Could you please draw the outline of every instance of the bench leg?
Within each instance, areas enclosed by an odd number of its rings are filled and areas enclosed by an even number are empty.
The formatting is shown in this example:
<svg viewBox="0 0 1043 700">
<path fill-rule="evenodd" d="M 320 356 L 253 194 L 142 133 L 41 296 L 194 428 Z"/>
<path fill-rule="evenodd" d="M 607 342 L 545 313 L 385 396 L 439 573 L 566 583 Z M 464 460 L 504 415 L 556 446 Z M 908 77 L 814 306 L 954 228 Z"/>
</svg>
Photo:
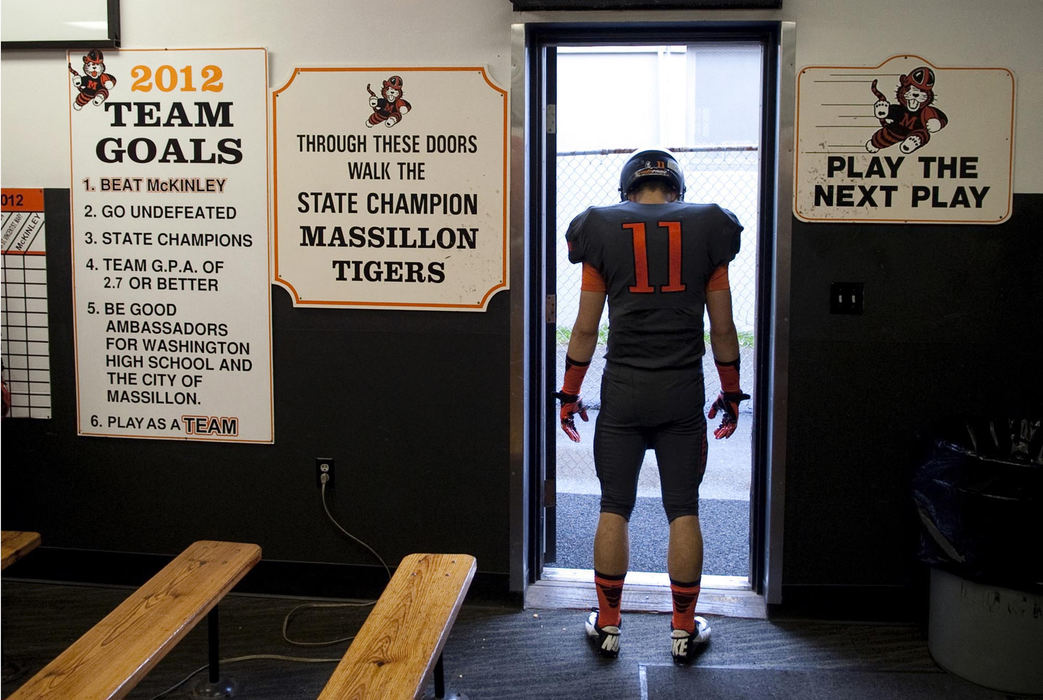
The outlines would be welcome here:
<svg viewBox="0 0 1043 700">
<path fill-rule="evenodd" d="M 208 677 L 206 682 L 199 683 L 192 695 L 200 697 L 233 697 L 237 689 L 233 679 L 221 679 L 220 666 L 219 639 L 219 621 L 218 606 L 215 605 L 208 614 L 207 619 L 208 649 Z"/>
<path fill-rule="evenodd" d="M 435 697 L 441 699 L 445 697 L 445 684 L 444 673 L 443 654 L 440 653 L 434 669 L 434 675 Z"/>
<path fill-rule="evenodd" d="M 216 604 L 209 613 L 207 618 L 208 638 L 208 652 L 209 680 L 211 684 L 215 684 L 219 681 L 220 677 L 219 640 L 219 620 L 218 607 Z"/>
</svg>

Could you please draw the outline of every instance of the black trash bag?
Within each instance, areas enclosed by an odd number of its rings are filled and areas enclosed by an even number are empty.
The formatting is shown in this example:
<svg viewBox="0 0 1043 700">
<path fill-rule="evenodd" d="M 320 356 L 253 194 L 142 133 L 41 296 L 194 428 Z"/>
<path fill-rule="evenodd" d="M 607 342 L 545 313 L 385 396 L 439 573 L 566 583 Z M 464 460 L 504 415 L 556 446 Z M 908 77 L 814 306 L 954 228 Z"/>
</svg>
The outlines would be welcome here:
<svg viewBox="0 0 1043 700">
<path fill-rule="evenodd" d="M 924 563 L 943 568 L 963 578 L 1024 590 L 1043 590 L 1043 422 L 1038 418 L 982 418 L 959 421 L 945 428 L 913 475 L 913 495 L 921 523 L 919 558 Z"/>
</svg>

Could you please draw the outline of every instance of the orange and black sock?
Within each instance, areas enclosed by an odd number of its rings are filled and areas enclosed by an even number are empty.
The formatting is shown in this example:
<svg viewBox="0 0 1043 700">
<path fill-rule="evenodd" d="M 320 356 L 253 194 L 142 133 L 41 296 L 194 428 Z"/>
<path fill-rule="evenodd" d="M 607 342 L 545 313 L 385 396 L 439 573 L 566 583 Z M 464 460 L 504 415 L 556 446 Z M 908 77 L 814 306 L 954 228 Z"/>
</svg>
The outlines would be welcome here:
<svg viewBox="0 0 1043 700">
<path fill-rule="evenodd" d="M 620 606 L 625 574 L 616 576 L 605 575 L 595 571 L 594 579 L 596 587 L 598 602 L 598 626 L 602 628 L 609 626 L 619 626 L 621 621 Z"/>
<path fill-rule="evenodd" d="M 700 580 L 692 582 L 678 582 L 671 578 L 670 584 L 673 605 L 672 628 L 681 629 L 691 633 L 695 631 L 695 610 L 700 591 Z"/>
</svg>

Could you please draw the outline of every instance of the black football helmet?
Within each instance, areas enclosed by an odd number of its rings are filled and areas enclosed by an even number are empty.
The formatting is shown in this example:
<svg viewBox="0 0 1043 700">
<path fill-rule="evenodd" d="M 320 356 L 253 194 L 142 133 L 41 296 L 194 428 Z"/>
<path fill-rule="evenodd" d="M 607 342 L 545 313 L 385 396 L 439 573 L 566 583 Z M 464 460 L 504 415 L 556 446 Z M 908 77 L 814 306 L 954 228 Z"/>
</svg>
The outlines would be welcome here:
<svg viewBox="0 0 1043 700">
<path fill-rule="evenodd" d="M 635 188 L 640 181 L 648 178 L 665 179 L 678 191 L 678 201 L 683 200 L 685 192 L 684 174 L 675 157 L 668 151 L 660 149 L 647 149 L 633 153 L 622 168 L 619 189 L 621 201 L 626 201 L 630 192 Z"/>
</svg>

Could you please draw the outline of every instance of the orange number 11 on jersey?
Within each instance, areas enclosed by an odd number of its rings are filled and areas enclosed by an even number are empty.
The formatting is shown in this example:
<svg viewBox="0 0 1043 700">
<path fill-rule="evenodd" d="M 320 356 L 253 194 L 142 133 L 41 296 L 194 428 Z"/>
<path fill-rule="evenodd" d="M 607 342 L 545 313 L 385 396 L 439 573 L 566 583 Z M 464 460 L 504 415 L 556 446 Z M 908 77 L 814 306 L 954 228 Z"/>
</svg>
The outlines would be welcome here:
<svg viewBox="0 0 1043 700">
<path fill-rule="evenodd" d="M 677 221 L 659 221 L 659 227 L 666 230 L 668 235 L 668 283 L 658 289 L 662 292 L 682 292 L 687 288 L 681 279 L 681 258 L 682 238 L 681 223 Z M 636 284 L 628 288 L 631 293 L 652 293 L 657 290 L 649 284 L 649 270 L 647 257 L 646 228 L 643 222 L 623 224 L 623 228 L 630 230 L 633 239 Z"/>
</svg>

